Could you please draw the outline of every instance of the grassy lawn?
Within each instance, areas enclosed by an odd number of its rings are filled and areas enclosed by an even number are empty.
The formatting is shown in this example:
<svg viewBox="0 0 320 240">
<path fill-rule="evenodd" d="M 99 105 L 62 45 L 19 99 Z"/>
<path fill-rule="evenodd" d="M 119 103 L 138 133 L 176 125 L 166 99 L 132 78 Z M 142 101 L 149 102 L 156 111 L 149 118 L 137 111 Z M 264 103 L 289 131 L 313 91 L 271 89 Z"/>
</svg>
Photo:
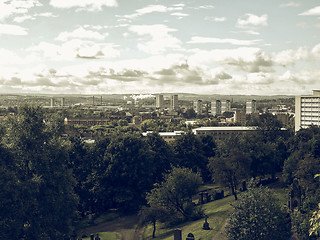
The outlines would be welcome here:
<svg viewBox="0 0 320 240">
<path fill-rule="evenodd" d="M 111 232 L 101 232 L 100 234 L 99 232 L 99 236 L 101 240 L 119 240 L 122 238 L 119 235 L 119 234 Z M 90 237 L 86 238 L 82 239 L 84 240 L 90 240 Z M 96 238 L 96 235 L 95 236 Z"/>
<path fill-rule="evenodd" d="M 215 235 L 215 240 L 222 240 L 222 238 L 219 238 L 219 231 L 225 223 L 229 215 L 231 214 L 232 210 L 231 204 L 234 200 L 233 196 L 230 196 L 223 199 L 211 202 L 203 205 L 204 212 L 208 217 L 208 222 L 210 225 L 211 230 L 203 230 L 202 227 L 204 222 L 204 218 L 196 221 L 184 223 L 173 228 L 164 228 L 162 223 L 157 224 L 156 235 L 156 239 L 168 240 L 172 240 L 173 236 L 173 232 L 176 228 L 180 228 L 182 231 L 182 239 L 186 239 L 188 233 L 192 232 L 196 239 L 207 240 L 211 240 Z M 148 226 L 145 231 L 144 235 L 144 239 L 151 239 L 153 227 Z"/>
<path fill-rule="evenodd" d="M 186 239 L 189 232 L 194 233 L 195 239 L 208 240 L 212 240 L 213 238 L 216 240 L 225 240 L 224 233 L 221 231 L 231 213 L 232 213 L 233 209 L 230 204 L 234 202 L 234 196 L 228 196 L 228 197 L 202 205 L 204 212 L 208 217 L 208 222 L 210 225 L 211 230 L 203 230 L 202 227 L 204 222 L 204 218 L 196 221 L 191 222 L 187 222 L 172 228 L 165 228 L 163 224 L 157 222 L 156 235 L 155 239 L 162 240 L 173 240 L 173 231 L 178 228 L 182 230 L 182 239 Z M 275 191 L 276 195 L 282 203 L 282 204 L 286 204 L 288 200 L 288 189 L 271 184 L 269 187 Z M 143 237 L 143 239 L 152 239 L 152 234 L 153 228 L 150 224 L 145 230 Z M 201 190 L 206 190 L 212 188 L 212 186 L 203 186 Z"/>
</svg>

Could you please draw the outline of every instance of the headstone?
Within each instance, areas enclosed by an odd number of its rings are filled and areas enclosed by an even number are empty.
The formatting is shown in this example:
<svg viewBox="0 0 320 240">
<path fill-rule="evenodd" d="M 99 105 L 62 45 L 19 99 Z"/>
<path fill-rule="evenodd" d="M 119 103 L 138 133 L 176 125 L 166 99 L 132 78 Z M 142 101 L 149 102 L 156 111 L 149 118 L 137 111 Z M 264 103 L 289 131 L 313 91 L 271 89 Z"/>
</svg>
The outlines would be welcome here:
<svg viewBox="0 0 320 240">
<path fill-rule="evenodd" d="M 174 240 L 182 240 L 182 234 L 181 231 L 182 233 L 181 229 L 175 229 L 174 232 Z"/>
<path fill-rule="evenodd" d="M 94 240 L 94 234 L 91 234 L 90 236 L 90 240 Z"/>
<path fill-rule="evenodd" d="M 207 223 L 207 218 L 209 217 L 205 216 L 205 221 L 203 225 L 203 229 L 206 230 L 210 230 L 210 227 L 208 221 Z"/>
<path fill-rule="evenodd" d="M 194 240 L 195 238 L 193 234 L 191 233 L 190 232 L 187 236 L 186 240 Z"/>
<path fill-rule="evenodd" d="M 99 234 L 97 233 L 95 240 L 100 240 Z"/>
<path fill-rule="evenodd" d="M 242 190 L 245 191 L 247 190 L 246 183 L 246 181 L 243 181 L 242 184 Z"/>
<path fill-rule="evenodd" d="M 209 199 L 209 197 L 208 192 L 205 192 L 204 195 L 204 202 L 206 203 L 210 202 Z"/>
<path fill-rule="evenodd" d="M 199 196 L 199 205 L 202 205 L 204 202 L 203 195 L 202 191 Z"/>
</svg>

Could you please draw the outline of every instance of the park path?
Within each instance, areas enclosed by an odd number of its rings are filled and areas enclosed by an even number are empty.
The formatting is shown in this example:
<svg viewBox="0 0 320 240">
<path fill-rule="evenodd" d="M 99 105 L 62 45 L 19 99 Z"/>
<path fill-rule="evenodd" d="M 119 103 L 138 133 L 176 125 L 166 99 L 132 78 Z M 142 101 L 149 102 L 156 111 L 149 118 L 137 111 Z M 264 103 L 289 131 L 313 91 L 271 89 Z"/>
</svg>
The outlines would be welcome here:
<svg viewBox="0 0 320 240">
<path fill-rule="evenodd" d="M 78 235 L 80 236 L 84 234 L 88 236 L 93 233 L 104 232 L 115 232 L 120 234 L 121 236 L 121 240 L 137 240 L 142 239 L 142 235 L 143 231 L 142 229 L 137 229 L 138 218 L 135 214 L 131 216 L 121 217 L 114 220 L 105 222 L 92 226 L 86 228 L 79 231 Z"/>
</svg>

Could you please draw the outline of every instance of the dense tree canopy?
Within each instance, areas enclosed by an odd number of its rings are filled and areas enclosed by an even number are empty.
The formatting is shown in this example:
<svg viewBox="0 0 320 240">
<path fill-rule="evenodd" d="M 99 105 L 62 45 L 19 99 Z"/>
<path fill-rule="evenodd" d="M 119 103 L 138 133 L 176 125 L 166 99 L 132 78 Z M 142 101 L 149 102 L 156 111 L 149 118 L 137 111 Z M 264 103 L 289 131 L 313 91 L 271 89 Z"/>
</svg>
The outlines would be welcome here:
<svg viewBox="0 0 320 240">
<path fill-rule="evenodd" d="M 227 240 L 268 240 L 272 239 L 277 240 L 288 240 L 291 235 L 291 229 L 289 215 L 281 207 L 274 194 L 268 189 L 260 187 L 261 188 L 250 188 L 248 192 L 243 193 L 240 199 L 234 205 L 234 212 L 231 217 L 226 228 Z"/>
<path fill-rule="evenodd" d="M 9 120 L 5 143 L 10 154 L 10 159 L 15 168 L 8 171 L 1 177 L 3 181 L 10 176 L 8 183 L 0 186 L 5 188 L 0 190 L 7 195 L 1 195 L 1 203 L 8 203 L 7 209 L 10 209 L 10 214 L 5 214 L 1 217 L 9 218 L 9 220 L 3 228 L 4 232 L 15 230 L 14 235 L 9 239 L 59 239 L 64 235 L 69 233 L 71 220 L 75 214 L 77 198 L 73 189 L 75 183 L 70 171 L 66 168 L 68 157 L 65 151 L 54 133 L 51 133 L 44 121 L 44 116 L 41 108 L 35 107 L 24 106 L 20 108 L 16 117 Z M 13 196 L 11 202 L 6 198 Z M 19 198 L 19 204 L 15 204 Z"/>
<path fill-rule="evenodd" d="M 164 180 L 160 184 L 156 184 L 154 188 L 147 194 L 147 200 L 148 204 L 152 207 L 158 206 L 166 209 L 174 215 L 178 215 L 182 218 L 187 219 L 192 217 L 194 208 L 192 207 L 191 200 L 192 196 L 197 193 L 198 189 L 202 183 L 202 180 L 199 174 L 193 172 L 189 169 L 185 168 L 176 168 L 174 167 L 169 173 L 165 175 Z"/>
</svg>

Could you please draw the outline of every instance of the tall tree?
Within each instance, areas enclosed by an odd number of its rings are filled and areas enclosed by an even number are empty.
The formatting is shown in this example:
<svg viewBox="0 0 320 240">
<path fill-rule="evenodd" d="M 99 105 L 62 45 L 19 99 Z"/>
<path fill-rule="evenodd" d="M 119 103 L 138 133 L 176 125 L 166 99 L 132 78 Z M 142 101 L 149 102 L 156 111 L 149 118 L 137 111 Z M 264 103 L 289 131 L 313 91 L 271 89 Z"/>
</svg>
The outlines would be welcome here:
<svg viewBox="0 0 320 240">
<path fill-rule="evenodd" d="M 8 128 L 7 137 L 5 142 L 12 153 L 16 167 L 16 177 L 22 189 L 20 201 L 23 206 L 24 210 L 18 218 L 22 218 L 21 232 L 20 239 L 58 239 L 69 232 L 71 220 L 75 213 L 76 203 L 77 199 L 73 191 L 74 181 L 70 171 L 66 167 L 68 157 L 65 150 L 53 133 L 51 134 L 46 125 L 44 119 L 43 110 L 39 107 L 23 106 L 18 110 L 18 115 L 10 119 L 8 123 Z"/>
<path fill-rule="evenodd" d="M 148 207 L 144 206 L 140 209 L 139 214 L 139 226 L 144 226 L 150 224 L 152 224 L 153 228 L 152 238 L 155 238 L 156 229 L 156 225 L 157 221 L 162 221 L 166 219 L 168 214 L 167 210 L 164 208 L 160 206 L 154 206 Z"/>
<path fill-rule="evenodd" d="M 229 188 L 234 196 L 235 200 L 238 199 L 237 195 L 238 187 L 241 181 L 245 179 L 248 175 L 248 169 L 250 164 L 250 160 L 248 156 L 236 149 L 232 149 L 229 151 L 221 154 L 221 153 L 213 158 L 211 158 L 209 163 L 209 167 L 212 173 L 213 179 L 215 181 L 221 185 Z"/>
<path fill-rule="evenodd" d="M 178 136 L 173 143 L 173 148 L 178 166 L 187 168 L 191 169 L 195 172 L 200 171 L 203 179 L 205 181 L 209 180 L 208 173 L 207 169 L 208 159 L 205 154 L 204 149 L 204 145 L 200 139 L 195 136 L 192 132 L 187 132 L 186 134 Z"/>
<path fill-rule="evenodd" d="M 102 185 L 109 186 L 106 190 L 110 201 L 117 206 L 128 210 L 131 209 L 133 210 L 138 208 L 144 201 L 145 197 L 145 193 L 151 189 L 153 184 L 153 156 L 146 143 L 139 134 L 121 134 L 112 138 L 111 141 L 106 150 L 104 161 L 106 161 L 105 177 L 101 180 L 105 183 Z"/>
<path fill-rule="evenodd" d="M 163 173 L 171 169 L 171 165 L 174 165 L 175 163 L 174 159 L 174 155 L 171 147 L 165 140 L 156 133 L 151 133 L 153 134 L 148 134 L 145 140 L 148 146 L 151 151 L 153 158 L 152 170 L 151 168 L 150 171 L 152 171 L 153 177 L 153 182 L 159 182 L 163 180 Z"/>
<path fill-rule="evenodd" d="M 174 215 L 178 215 L 180 218 L 187 219 L 191 218 L 194 213 L 194 207 L 192 207 L 191 200 L 192 196 L 196 194 L 200 185 L 202 184 L 202 180 L 199 174 L 193 172 L 189 169 L 185 168 L 178 168 L 174 167 L 169 173 L 165 175 L 163 182 L 159 184 L 155 184 L 155 188 L 152 189 L 147 195 L 147 200 L 148 204 L 152 207 L 156 206 L 165 208 Z"/>
</svg>

